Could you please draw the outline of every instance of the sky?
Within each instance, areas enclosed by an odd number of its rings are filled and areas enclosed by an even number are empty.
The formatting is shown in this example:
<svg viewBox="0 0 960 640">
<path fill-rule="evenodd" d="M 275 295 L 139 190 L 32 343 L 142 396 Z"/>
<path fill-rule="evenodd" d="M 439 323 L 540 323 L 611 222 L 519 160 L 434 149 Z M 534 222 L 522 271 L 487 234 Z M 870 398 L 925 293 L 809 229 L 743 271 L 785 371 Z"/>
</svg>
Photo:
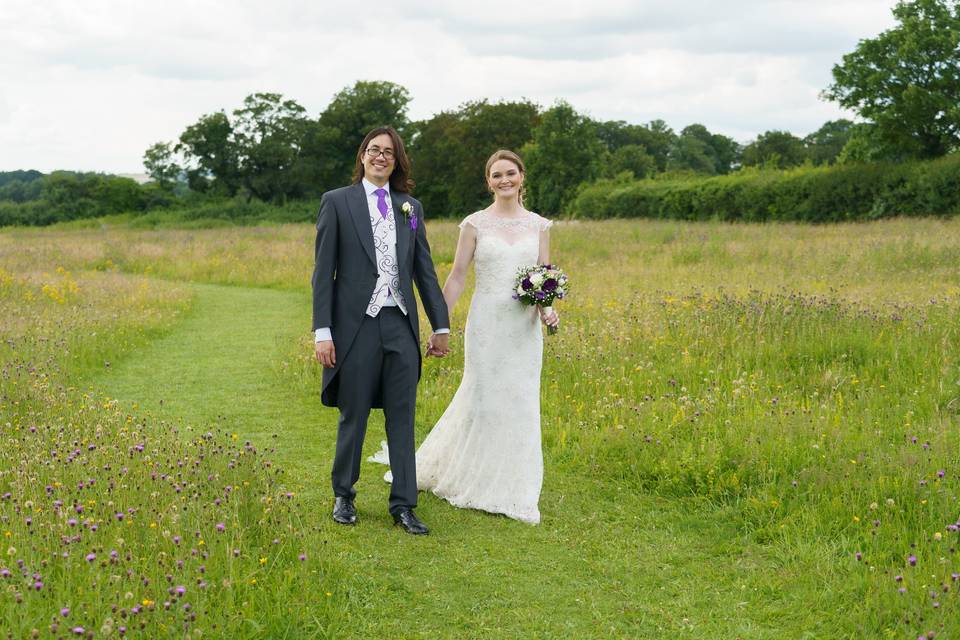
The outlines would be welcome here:
<svg viewBox="0 0 960 640">
<path fill-rule="evenodd" d="M 831 68 L 859 42 L 893 26 L 892 0 L 545 0 L 443 1 L 409 0 L 388 3 L 215 0 L 0 0 L 0 171 L 23 169 L 141 173 L 143 151 L 157 141 L 175 141 L 184 128 L 206 113 L 237 110 L 247 94 L 274 91 L 298 102 L 315 118 L 338 92 L 359 80 L 392 81 L 410 92 L 409 117 L 421 120 L 470 100 L 532 100 L 546 108 L 561 98 L 592 118 L 642 123 L 661 118 L 677 131 L 694 122 L 745 143 L 767 130 L 782 129 L 802 136 L 819 128 L 826 120 L 854 116 L 818 96 L 831 83 Z"/>
</svg>

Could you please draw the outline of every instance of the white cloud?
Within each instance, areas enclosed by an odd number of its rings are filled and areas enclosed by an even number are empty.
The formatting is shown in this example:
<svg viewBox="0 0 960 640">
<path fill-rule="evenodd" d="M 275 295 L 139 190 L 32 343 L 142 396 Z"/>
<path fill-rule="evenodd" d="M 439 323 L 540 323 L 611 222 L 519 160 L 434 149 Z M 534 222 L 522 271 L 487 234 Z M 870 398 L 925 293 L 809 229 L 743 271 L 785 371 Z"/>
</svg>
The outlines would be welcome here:
<svg viewBox="0 0 960 640">
<path fill-rule="evenodd" d="M 740 0 L 735 2 L 614 0 L 521 2 L 478 9 L 476 3 L 417 0 L 372 7 L 358 3 L 278 1 L 122 2 L 111 0 L 33 2 L 4 0 L 0 27 L 0 171 L 19 168 L 139 171 L 143 150 L 157 140 L 171 140 L 204 113 L 238 108 L 246 95 L 259 91 L 277 91 L 303 104 L 311 115 L 319 114 L 336 92 L 360 79 L 394 81 L 410 89 L 412 118 L 423 118 L 473 99 L 532 99 L 546 106 L 561 98 L 597 118 L 644 122 L 660 117 L 678 129 L 695 121 L 744 141 L 772 127 L 804 134 L 842 113 L 817 95 L 830 81 L 830 68 L 859 41 L 892 25 L 891 0 Z"/>
</svg>

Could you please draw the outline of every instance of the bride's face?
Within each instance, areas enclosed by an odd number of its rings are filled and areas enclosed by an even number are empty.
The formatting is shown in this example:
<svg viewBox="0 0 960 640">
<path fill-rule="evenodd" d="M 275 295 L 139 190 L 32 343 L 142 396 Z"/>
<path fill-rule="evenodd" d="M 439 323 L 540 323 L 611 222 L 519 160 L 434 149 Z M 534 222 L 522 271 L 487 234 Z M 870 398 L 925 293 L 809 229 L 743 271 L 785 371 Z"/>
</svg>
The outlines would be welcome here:
<svg viewBox="0 0 960 640">
<path fill-rule="evenodd" d="M 492 164 L 487 178 L 489 187 L 496 197 L 506 198 L 517 197 L 521 185 L 523 181 L 523 175 L 516 164 L 508 160 L 501 159 Z"/>
</svg>

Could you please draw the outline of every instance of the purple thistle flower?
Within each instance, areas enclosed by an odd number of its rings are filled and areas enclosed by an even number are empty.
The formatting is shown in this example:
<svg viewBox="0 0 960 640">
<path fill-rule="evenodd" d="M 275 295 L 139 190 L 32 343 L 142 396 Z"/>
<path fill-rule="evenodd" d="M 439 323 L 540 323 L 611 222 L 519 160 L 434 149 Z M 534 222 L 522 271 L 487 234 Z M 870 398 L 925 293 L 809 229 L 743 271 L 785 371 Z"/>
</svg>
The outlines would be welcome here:
<svg viewBox="0 0 960 640">
<path fill-rule="evenodd" d="M 895 581 L 898 582 L 898 583 L 903 581 L 903 579 L 902 575 L 896 575 L 894 578 Z"/>
<path fill-rule="evenodd" d="M 855 554 L 855 559 L 858 561 L 862 560 L 862 556 L 861 552 L 857 551 Z"/>
<path fill-rule="evenodd" d="M 219 532 L 223 532 L 226 528 L 224 523 L 222 522 L 216 524 L 216 530 Z"/>
<path fill-rule="evenodd" d="M 82 635 L 85 633 L 85 629 L 82 627 L 78 626 L 71 629 L 72 633 L 76 635 Z"/>
<path fill-rule="evenodd" d="M 0 577 L 5 578 L 11 577 L 11 573 L 8 569 L 4 568 L 0 570 Z"/>
<path fill-rule="evenodd" d="M 945 470 L 942 469 L 937 472 L 937 477 L 939 478 L 943 478 L 945 475 Z"/>
<path fill-rule="evenodd" d="M 85 558 L 88 562 L 92 562 L 97 559 L 96 558 L 96 554 L 94 553 L 90 553 L 85 556 Z"/>
<path fill-rule="evenodd" d="M 183 586 L 181 585 L 176 587 L 174 591 L 175 591 L 176 595 L 181 596 L 185 594 L 186 590 L 187 589 Z"/>
<path fill-rule="evenodd" d="M 62 617 L 66 617 L 69 615 L 70 611 L 69 607 L 65 607 L 60 610 L 60 614 Z"/>
<path fill-rule="evenodd" d="M 917 562 L 917 558 L 913 555 L 908 556 L 908 563 L 912 566 L 916 566 Z"/>
<path fill-rule="evenodd" d="M 302 553 L 300 555 L 299 553 L 298 559 L 302 562 L 304 562 L 306 559 L 306 554 Z"/>
</svg>

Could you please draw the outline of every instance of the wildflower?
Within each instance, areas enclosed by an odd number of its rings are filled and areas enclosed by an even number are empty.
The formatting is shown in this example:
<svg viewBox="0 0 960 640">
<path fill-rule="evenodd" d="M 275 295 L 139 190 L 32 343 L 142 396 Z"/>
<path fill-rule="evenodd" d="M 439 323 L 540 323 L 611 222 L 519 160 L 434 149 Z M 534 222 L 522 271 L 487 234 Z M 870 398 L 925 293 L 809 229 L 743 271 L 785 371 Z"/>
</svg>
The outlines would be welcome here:
<svg viewBox="0 0 960 640">
<path fill-rule="evenodd" d="M 70 610 L 68 607 L 65 607 L 60 610 L 60 615 L 63 617 L 68 617 Z"/>
<path fill-rule="evenodd" d="M 217 531 L 222 532 L 225 530 L 225 524 L 222 522 L 216 524 L 216 527 Z"/>
<path fill-rule="evenodd" d="M 85 559 L 89 562 L 93 562 L 96 558 L 96 554 L 91 552 L 85 556 Z"/>
<path fill-rule="evenodd" d="M 916 566 L 917 562 L 917 558 L 913 555 L 908 556 L 908 563 L 912 566 Z"/>
</svg>

